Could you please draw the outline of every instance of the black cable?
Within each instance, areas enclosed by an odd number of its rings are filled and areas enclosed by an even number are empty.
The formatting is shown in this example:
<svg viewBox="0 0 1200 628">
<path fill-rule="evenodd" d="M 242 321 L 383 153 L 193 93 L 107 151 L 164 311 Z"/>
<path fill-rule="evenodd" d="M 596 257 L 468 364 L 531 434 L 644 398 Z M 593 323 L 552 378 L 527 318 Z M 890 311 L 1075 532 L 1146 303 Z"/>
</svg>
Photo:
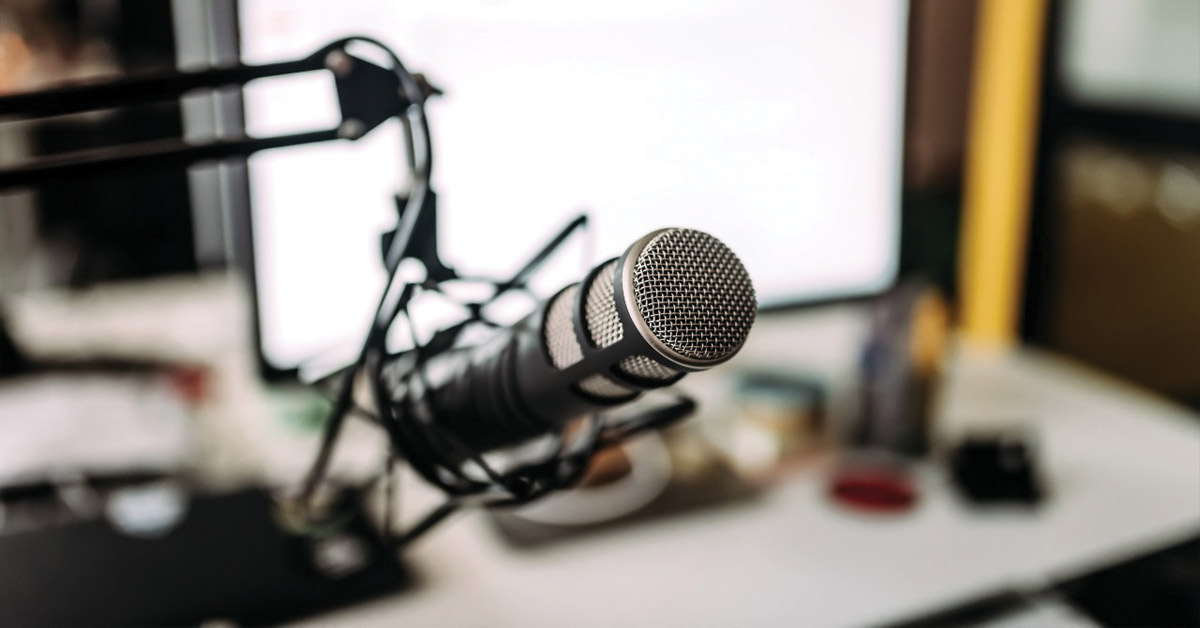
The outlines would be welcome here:
<svg viewBox="0 0 1200 628">
<path fill-rule="evenodd" d="M 410 543 L 443 521 L 450 515 L 457 511 L 460 507 L 459 503 L 455 501 L 447 501 L 433 510 L 433 511 L 424 517 L 407 532 L 397 537 L 395 544 L 398 547 L 402 547 Z"/>
<path fill-rule="evenodd" d="M 340 383 L 338 395 L 330 412 L 316 457 L 304 481 L 298 498 L 301 505 L 307 506 L 314 495 L 328 465 L 344 419 L 353 404 L 353 384 L 361 368 L 366 366 L 374 345 L 382 345 L 386 337 L 387 323 L 381 324 L 381 318 L 394 284 L 399 266 L 398 262 L 391 265 L 376 311 L 373 324 L 353 365 L 344 373 Z M 424 109 L 425 95 L 419 81 L 411 74 L 392 50 L 377 40 L 363 36 L 352 36 L 330 43 L 325 50 L 339 49 L 356 40 L 373 45 L 382 50 L 392 60 L 392 68 L 410 105 L 405 113 L 410 119 L 415 117 L 422 134 L 424 149 L 420 159 L 407 162 L 410 170 L 411 184 L 417 193 L 409 197 L 423 198 L 427 192 L 432 170 L 433 152 Z M 404 309 L 413 292 L 407 287 L 397 299 L 396 310 Z M 392 247 L 407 249 L 409 242 L 398 231 Z M 410 154 L 415 154 L 413 147 L 415 140 L 410 132 L 406 137 Z M 415 224 L 417 216 L 410 216 L 411 223 Z"/>
</svg>

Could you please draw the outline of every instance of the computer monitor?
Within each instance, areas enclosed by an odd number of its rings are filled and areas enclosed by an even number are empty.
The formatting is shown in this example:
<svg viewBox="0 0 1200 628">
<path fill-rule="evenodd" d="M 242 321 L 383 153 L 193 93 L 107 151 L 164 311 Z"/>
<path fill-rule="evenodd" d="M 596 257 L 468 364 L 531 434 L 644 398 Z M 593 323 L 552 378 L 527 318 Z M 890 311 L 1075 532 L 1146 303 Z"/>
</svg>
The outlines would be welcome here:
<svg viewBox="0 0 1200 628">
<path fill-rule="evenodd" d="M 336 4 L 290 0 L 244 0 L 239 4 L 243 61 L 253 64 L 303 57 L 330 41 L 352 33 L 376 37 L 397 51 L 410 70 L 424 73 L 447 93 L 429 104 L 435 152 L 434 184 L 439 193 L 440 247 L 448 263 L 463 272 L 504 277 L 554 232 L 582 210 L 590 213 L 593 241 L 582 261 L 561 262 L 562 284 L 656 228 L 678 225 L 708 231 L 728 244 L 748 267 L 764 307 L 875 293 L 891 284 L 897 271 L 907 7 L 901 2 L 800 0 L 671 2 L 664 0 L 610 0 L 600 3 L 515 0 L 470 2 L 349 0 Z M 281 369 L 355 352 L 385 280 L 378 237 L 397 222 L 391 195 L 404 187 L 400 127 L 394 121 L 360 141 L 284 149 L 257 154 L 249 164 L 262 353 L 268 364 Z M 246 88 L 247 131 L 253 135 L 332 127 L 338 119 L 336 99 L 328 73 L 263 80 Z"/>
</svg>

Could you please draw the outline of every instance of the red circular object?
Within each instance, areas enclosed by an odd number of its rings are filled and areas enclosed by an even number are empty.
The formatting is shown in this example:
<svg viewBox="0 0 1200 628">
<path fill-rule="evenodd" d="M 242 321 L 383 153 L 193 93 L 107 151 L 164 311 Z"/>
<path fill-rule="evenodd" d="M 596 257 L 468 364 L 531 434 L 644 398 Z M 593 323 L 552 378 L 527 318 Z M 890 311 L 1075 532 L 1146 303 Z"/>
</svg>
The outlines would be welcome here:
<svg viewBox="0 0 1200 628">
<path fill-rule="evenodd" d="M 877 513 L 892 513 L 908 510 L 917 501 L 917 489 L 906 473 L 893 470 L 869 469 L 853 469 L 839 472 L 833 480 L 830 490 L 831 497 L 839 503 L 862 510 Z"/>
<path fill-rule="evenodd" d="M 170 377 L 176 389 L 187 402 L 195 404 L 203 401 L 207 398 L 210 391 L 208 372 L 201 367 L 181 367 L 171 370 Z"/>
</svg>

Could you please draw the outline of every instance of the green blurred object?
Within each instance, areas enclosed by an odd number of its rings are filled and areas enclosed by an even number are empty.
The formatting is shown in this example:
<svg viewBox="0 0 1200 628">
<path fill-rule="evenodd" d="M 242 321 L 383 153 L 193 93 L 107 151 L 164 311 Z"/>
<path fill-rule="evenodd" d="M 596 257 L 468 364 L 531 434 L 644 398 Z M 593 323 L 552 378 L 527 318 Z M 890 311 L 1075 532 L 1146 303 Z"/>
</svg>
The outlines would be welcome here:
<svg viewBox="0 0 1200 628">
<path fill-rule="evenodd" d="M 332 407 L 332 402 L 313 389 L 304 387 L 272 387 L 267 394 L 274 411 L 274 415 L 279 418 L 281 424 L 298 433 L 317 433 L 324 427 Z"/>
</svg>

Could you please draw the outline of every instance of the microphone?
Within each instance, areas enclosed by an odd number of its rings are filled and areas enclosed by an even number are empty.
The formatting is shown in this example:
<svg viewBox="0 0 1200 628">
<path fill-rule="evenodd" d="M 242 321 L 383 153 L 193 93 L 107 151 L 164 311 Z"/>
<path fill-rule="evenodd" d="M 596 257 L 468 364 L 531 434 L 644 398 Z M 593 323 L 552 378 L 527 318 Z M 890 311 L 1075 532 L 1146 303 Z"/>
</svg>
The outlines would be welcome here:
<svg viewBox="0 0 1200 628">
<path fill-rule="evenodd" d="M 435 355 L 413 369 L 394 361 L 380 370 L 384 405 L 393 413 L 408 411 L 424 423 L 447 430 L 472 451 L 480 453 L 518 444 L 563 428 L 571 420 L 635 400 L 645 390 L 673 384 L 686 373 L 708 369 L 732 358 L 741 348 L 757 315 L 757 303 L 750 277 L 736 255 L 715 237 L 696 230 L 672 228 L 655 231 L 636 241 L 619 257 L 598 265 L 581 282 L 565 287 L 521 321 L 476 347 L 452 349 Z"/>
</svg>

